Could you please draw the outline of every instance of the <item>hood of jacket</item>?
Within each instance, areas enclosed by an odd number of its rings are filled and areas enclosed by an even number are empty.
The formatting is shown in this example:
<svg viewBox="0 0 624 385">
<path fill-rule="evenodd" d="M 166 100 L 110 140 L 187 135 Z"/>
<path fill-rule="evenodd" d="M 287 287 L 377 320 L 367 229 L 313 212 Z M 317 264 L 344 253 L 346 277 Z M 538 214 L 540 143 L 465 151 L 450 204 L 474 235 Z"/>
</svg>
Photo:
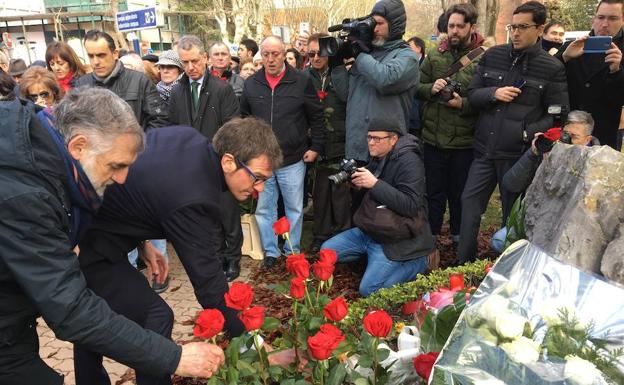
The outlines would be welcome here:
<svg viewBox="0 0 624 385">
<path fill-rule="evenodd" d="M 388 23 L 389 27 L 389 36 L 388 41 L 398 40 L 402 38 L 405 33 L 406 25 L 406 13 L 404 5 L 401 0 L 380 0 L 372 7 L 371 15 L 378 15 L 384 17 Z"/>
<path fill-rule="evenodd" d="M 37 115 L 37 107 L 31 102 L 18 99 L 8 101 L 0 101 L 0 168 L 6 171 L 22 175 L 27 174 L 36 178 L 47 177 L 57 178 L 64 177 L 64 171 L 62 159 L 47 132 L 40 126 Z"/>
<path fill-rule="evenodd" d="M 422 148 L 420 140 L 416 137 L 410 134 L 406 134 L 399 137 L 399 138 L 395 146 L 389 155 L 389 159 L 392 160 L 397 159 L 404 154 L 409 152 L 413 152 L 422 158 Z"/>
</svg>

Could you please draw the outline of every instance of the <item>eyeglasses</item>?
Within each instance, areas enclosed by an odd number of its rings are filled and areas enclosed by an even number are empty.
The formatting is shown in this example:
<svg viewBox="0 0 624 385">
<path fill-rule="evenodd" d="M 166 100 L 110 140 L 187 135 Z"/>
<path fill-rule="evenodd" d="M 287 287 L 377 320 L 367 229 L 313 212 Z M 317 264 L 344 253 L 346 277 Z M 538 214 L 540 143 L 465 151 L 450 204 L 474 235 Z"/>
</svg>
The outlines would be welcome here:
<svg viewBox="0 0 624 385">
<path fill-rule="evenodd" d="M 318 55 L 320 58 L 320 52 L 312 51 L 308 51 L 307 56 L 311 59 L 312 59 L 316 56 Z"/>
<path fill-rule="evenodd" d="M 51 94 L 47 91 L 44 91 L 38 94 L 29 94 L 28 97 L 33 101 L 35 101 L 40 98 L 47 99 L 50 95 Z"/>
<path fill-rule="evenodd" d="M 532 27 L 538 27 L 538 25 L 536 24 L 509 24 L 505 26 L 505 29 L 510 32 L 512 32 L 518 30 L 521 32 L 523 32 L 527 30 Z"/>
<path fill-rule="evenodd" d="M 386 139 L 391 137 L 391 135 L 386 136 L 382 137 L 367 135 L 367 137 L 366 137 L 368 142 L 372 141 L 377 144 L 383 139 Z"/>
<path fill-rule="evenodd" d="M 253 182 L 253 185 L 258 185 L 263 183 L 266 182 L 267 178 L 261 177 L 257 175 L 243 163 L 236 158 L 235 159 L 236 164 L 239 168 L 243 168 L 251 178 Z"/>
</svg>

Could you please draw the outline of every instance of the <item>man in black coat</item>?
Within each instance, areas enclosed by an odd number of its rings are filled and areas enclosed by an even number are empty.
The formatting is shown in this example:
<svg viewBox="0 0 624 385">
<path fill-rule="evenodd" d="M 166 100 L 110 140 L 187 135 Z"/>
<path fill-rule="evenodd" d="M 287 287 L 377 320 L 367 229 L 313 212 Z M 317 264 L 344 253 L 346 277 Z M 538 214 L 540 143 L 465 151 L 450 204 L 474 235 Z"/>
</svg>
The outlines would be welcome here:
<svg viewBox="0 0 624 385">
<path fill-rule="evenodd" d="M 84 44 L 93 72 L 82 76 L 76 82 L 76 87 L 82 86 L 107 88 L 127 102 L 133 110 L 137 120 L 144 130 L 160 127 L 167 125 L 167 112 L 154 84 L 142 73 L 124 68 L 123 64 L 118 59 L 118 51 L 111 36 L 105 32 L 92 30 L 85 35 Z"/>
<path fill-rule="evenodd" d="M 594 136 L 603 144 L 620 150 L 622 139 L 620 121 L 620 117 L 624 103 L 624 71 L 622 65 L 622 52 L 624 48 L 624 21 L 623 17 L 624 5 L 623 0 L 603 0 L 598 4 L 589 36 L 611 36 L 613 40 L 611 47 L 604 54 L 588 53 L 583 53 L 583 49 L 588 37 L 582 37 L 565 45 L 560 51 L 558 56 L 565 64 L 572 110 L 583 110 L 591 113 L 595 121 Z"/>
<path fill-rule="evenodd" d="M 215 136 L 212 143 L 190 126 L 167 127 L 147 132 L 146 149 L 131 167 L 125 184 L 110 186 L 106 191 L 103 204 L 93 224 L 80 245 L 80 262 L 88 287 L 106 300 L 114 310 L 142 325 L 152 325 L 166 337 L 170 337 L 173 321 L 173 313 L 166 303 L 153 291 L 141 273 L 131 266 L 126 257 L 127 253 L 145 239 L 166 239 L 172 243 L 192 283 L 196 297 L 203 308 L 213 308 L 221 311 L 225 319 L 225 328 L 230 336 L 238 336 L 245 330 L 235 310 L 226 307 L 224 297 L 228 287 L 217 252 L 223 241 L 220 200 L 224 193 L 239 201 L 247 200 L 255 192 L 262 192 L 264 184 L 281 161 L 281 152 L 270 127 L 257 119 L 235 119 L 225 124 Z M 75 351 L 76 381 L 78 385 L 97 385 L 106 383 L 103 372 L 101 355 L 76 346 Z M 137 371 L 137 384 L 171 384 L 170 379 L 155 379 Z"/>
<path fill-rule="evenodd" d="M 552 127 L 553 117 L 548 114 L 548 107 L 552 105 L 569 105 L 563 65 L 541 48 L 540 38 L 546 19 L 546 9 L 541 3 L 530 1 L 518 7 L 514 12 L 511 25 L 506 26 L 511 33 L 512 43 L 490 48 L 482 57 L 469 87 L 468 96 L 470 104 L 479 111 L 474 143 L 475 158 L 471 166 L 462 196 L 462 214 L 458 252 L 459 263 L 464 263 L 476 257 L 478 235 L 481 217 L 497 184 L 499 184 L 502 203 L 502 221 L 504 225 L 518 194 L 506 190 L 500 183 L 504 175 L 522 155 L 529 146 L 535 134 Z"/>
<path fill-rule="evenodd" d="M 238 100 L 231 86 L 211 74 L 207 67 L 208 58 L 202 41 L 194 35 L 185 35 L 178 41 L 178 51 L 185 73 L 173 90 L 169 103 L 169 119 L 172 125 L 186 125 L 194 127 L 210 141 L 219 128 L 232 118 L 239 116 L 239 105 Z M 224 265 L 228 281 L 232 281 L 237 278 L 240 272 L 240 262 L 243 239 L 238 202 L 228 194 L 224 194 L 222 203 L 223 211 L 222 217 L 225 240 L 220 252 Z"/>
<path fill-rule="evenodd" d="M 58 338 L 82 345 L 141 371 L 160 377 L 168 377 L 175 372 L 180 375 L 197 376 L 212 375 L 223 360 L 223 352 L 216 346 L 204 344 L 188 344 L 181 348 L 171 341 L 113 312 L 103 299 L 88 290 L 73 249 L 89 225 L 90 219 L 101 202 L 99 195 L 109 183 L 124 183 L 130 165 L 144 145 L 143 132 L 128 105 L 110 91 L 103 89 L 74 89 L 55 107 L 56 129 L 49 124 L 51 116 L 37 115 L 33 103 L 7 98 L 0 101 L 0 169 L 0 274 L 0 384 L 22 385 L 63 384 L 63 378 L 40 359 L 35 319 L 42 316 Z M 5 90 L 7 78 L 14 86 L 7 73 L 0 73 L 0 90 Z"/>
<path fill-rule="evenodd" d="M 262 119 L 270 124 L 280 144 L 284 158 L 284 163 L 267 182 L 264 193 L 260 195 L 256 212 L 256 217 L 265 254 L 264 267 L 272 267 L 280 255 L 277 238 L 271 227 L 277 218 L 277 207 L 278 197 L 281 193 L 284 203 L 286 216 L 290 223 L 290 244 L 293 250 L 285 250 L 285 253 L 299 253 L 303 219 L 303 200 L 305 167 L 304 163 L 314 162 L 323 149 L 325 138 L 325 130 L 322 107 L 310 78 L 304 73 L 296 70 L 285 63 L 285 47 L 283 41 L 278 36 L 268 36 L 261 42 L 261 52 L 265 66 L 246 80 L 241 100 L 241 111 L 243 116 L 251 115 Z M 311 131 L 311 139 L 307 136 Z"/>
<path fill-rule="evenodd" d="M 323 243 L 322 248 L 335 249 L 339 262 L 350 262 L 363 257 L 367 259 L 367 266 L 358 290 L 362 296 L 368 296 L 381 288 L 390 287 L 396 284 L 414 279 L 416 275 L 425 271 L 428 265 L 427 255 L 434 249 L 434 241 L 427 219 L 427 204 L 424 166 L 418 139 L 410 134 L 403 135 L 403 130 L 397 116 L 384 119 L 373 118 L 369 127 L 367 138 L 371 162 L 364 168 L 359 168 L 351 176 L 351 184 L 359 189 L 364 189 L 365 195 L 359 208 L 354 217 L 355 227 L 340 233 Z M 411 218 L 418 229 L 417 233 L 410 232 L 399 236 L 398 221 L 397 225 L 396 238 L 392 239 L 382 236 L 358 221 L 360 210 L 365 210 L 367 206 L 371 210 L 389 210 L 395 213 L 395 217 Z M 369 212 L 370 217 L 377 215 Z M 367 203 L 370 199 L 372 204 Z"/>
</svg>

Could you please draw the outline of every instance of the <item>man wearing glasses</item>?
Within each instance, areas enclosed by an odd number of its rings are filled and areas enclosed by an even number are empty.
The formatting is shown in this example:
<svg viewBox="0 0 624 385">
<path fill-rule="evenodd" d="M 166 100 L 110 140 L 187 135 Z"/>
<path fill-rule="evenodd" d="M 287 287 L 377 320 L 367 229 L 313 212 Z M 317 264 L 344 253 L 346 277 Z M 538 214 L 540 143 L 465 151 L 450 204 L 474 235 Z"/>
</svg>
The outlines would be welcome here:
<svg viewBox="0 0 624 385">
<path fill-rule="evenodd" d="M 350 262 L 363 258 L 367 258 L 367 266 L 358 290 L 362 296 L 368 296 L 380 289 L 414 279 L 418 273 L 423 273 L 428 265 L 427 256 L 434 247 L 434 242 L 427 219 L 427 206 L 424 165 L 421 159 L 422 153 L 418 140 L 410 134 L 404 134 L 399 122 L 399 117 L 389 117 L 384 119 L 373 119 L 368 129 L 367 140 L 371 162 L 364 168 L 359 168 L 351 176 L 351 184 L 357 189 L 361 189 L 365 195 L 359 208 L 354 217 L 355 227 L 340 233 L 323 243 L 322 247 L 336 250 L 339 262 Z M 397 228 L 395 239 L 391 239 L 382 235 L 358 221 L 360 211 L 367 207 L 374 211 L 391 210 L 398 222 L 405 218 L 413 218 L 419 231 L 400 236 Z"/>
<path fill-rule="evenodd" d="M 624 104 L 624 72 L 622 68 L 622 52 L 624 48 L 623 16 L 624 8 L 624 0 L 603 0 L 598 4 L 589 36 L 585 36 L 565 45 L 558 56 L 565 64 L 570 95 L 571 110 L 583 110 L 591 113 L 595 121 L 594 136 L 600 140 L 601 144 L 620 149 L 622 140 L 622 132 L 620 124 L 620 113 Z M 603 53 L 584 53 L 584 49 L 587 39 L 592 36 L 609 36 L 613 38 L 610 48 Z"/>
<path fill-rule="evenodd" d="M 227 193 L 239 201 L 247 200 L 252 194 L 262 192 L 266 181 L 281 162 L 281 150 L 272 129 L 266 123 L 254 118 L 236 118 L 225 124 L 216 134 L 211 142 L 191 127 L 183 126 L 166 127 L 148 132 L 144 151 L 130 168 L 124 185 L 115 184 L 108 187 L 104 195 L 104 202 L 80 246 L 79 260 L 89 288 L 106 300 L 112 309 L 143 326 L 170 338 L 173 321 L 173 313 L 166 303 L 152 290 L 143 275 L 131 266 L 125 255 L 145 239 L 166 239 L 171 242 L 193 286 L 196 297 L 202 308 L 218 308 L 225 317 L 225 329 L 232 338 L 245 330 L 235 310 L 226 307 L 223 296 L 229 288 L 217 252 L 223 240 L 220 203 L 222 194 Z M 108 384 L 102 374 L 101 355 L 76 346 L 75 351 L 76 381 L 78 385 Z M 167 273 L 166 264 L 159 263 L 152 266 L 152 270 L 161 281 Z M 143 384 L 171 384 L 169 379 L 156 381 L 148 378 Z"/>
<path fill-rule="evenodd" d="M 568 99 L 565 72 L 562 63 L 543 50 L 540 41 L 547 15 L 544 5 L 535 1 L 528 1 L 514 10 L 511 24 L 507 26 L 512 42 L 490 48 L 482 57 L 468 89 L 468 99 L 472 107 L 477 109 L 480 115 L 476 127 L 474 145 L 474 160 L 470 168 L 461 201 L 462 211 L 458 252 L 459 264 L 474 260 L 477 254 L 477 239 L 481 217 L 498 183 L 502 202 L 502 220 L 503 226 L 519 193 L 511 193 L 500 184 L 504 175 L 522 155 L 529 146 L 536 133 L 545 131 L 553 125 L 553 117 L 548 114 L 548 107 L 552 105 L 568 106 Z"/>
<path fill-rule="evenodd" d="M 285 64 L 285 45 L 279 36 L 269 36 L 262 41 L 260 47 L 264 67 L 246 80 L 241 100 L 241 112 L 243 116 L 255 116 L 269 123 L 280 143 L 285 162 L 266 183 L 264 193 L 259 196 L 256 217 L 265 255 L 264 267 L 269 268 L 274 266 L 281 253 L 278 247 L 277 237 L 273 231 L 272 226 L 277 219 L 277 205 L 279 194 L 283 198 L 285 213 L 291 225 L 290 243 L 285 246 L 284 254 L 300 253 L 300 243 L 303 221 L 303 203 L 305 168 L 305 163 L 314 162 L 323 149 L 325 138 L 325 130 L 323 110 L 311 79 L 304 73 Z"/>
</svg>

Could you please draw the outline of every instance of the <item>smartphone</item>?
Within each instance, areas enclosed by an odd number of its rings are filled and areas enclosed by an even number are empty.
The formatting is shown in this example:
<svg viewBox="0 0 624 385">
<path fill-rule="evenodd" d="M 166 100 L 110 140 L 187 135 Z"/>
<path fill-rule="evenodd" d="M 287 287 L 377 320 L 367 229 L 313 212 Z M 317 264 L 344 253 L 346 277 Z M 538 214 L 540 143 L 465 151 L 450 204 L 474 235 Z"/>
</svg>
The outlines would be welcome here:
<svg viewBox="0 0 624 385">
<path fill-rule="evenodd" d="M 518 79 L 513 85 L 513 87 L 515 87 L 519 89 L 522 89 L 526 84 L 526 80 L 522 79 Z"/>
<path fill-rule="evenodd" d="M 604 54 L 607 50 L 611 48 L 612 38 L 611 36 L 590 36 L 585 42 L 583 51 L 584 53 L 593 54 L 599 53 Z"/>
</svg>

